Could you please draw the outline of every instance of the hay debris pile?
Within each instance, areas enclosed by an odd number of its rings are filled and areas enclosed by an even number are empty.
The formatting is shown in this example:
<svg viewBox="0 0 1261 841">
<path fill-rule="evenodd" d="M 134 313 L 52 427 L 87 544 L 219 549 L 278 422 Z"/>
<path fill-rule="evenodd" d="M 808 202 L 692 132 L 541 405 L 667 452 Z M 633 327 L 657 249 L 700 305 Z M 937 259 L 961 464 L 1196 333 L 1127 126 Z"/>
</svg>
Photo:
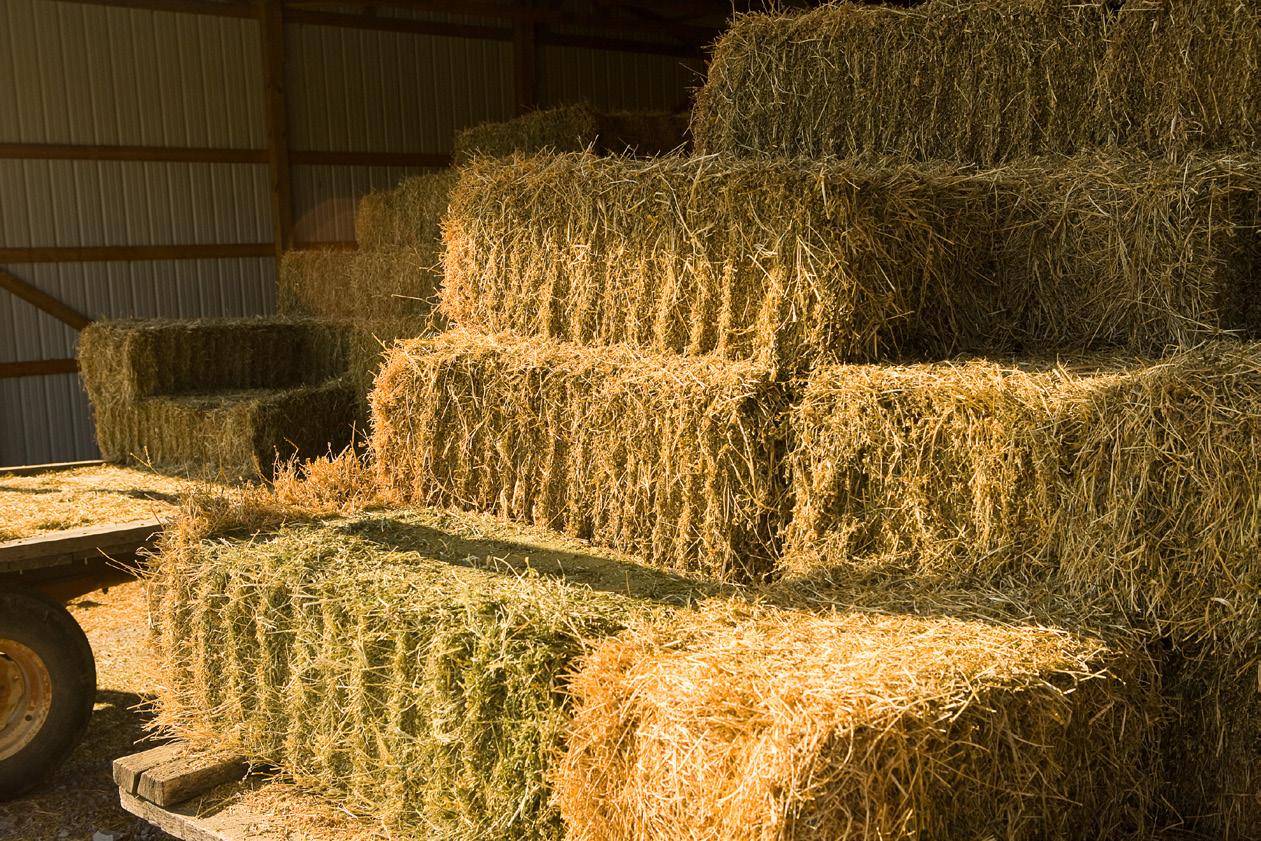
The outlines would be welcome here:
<svg viewBox="0 0 1261 841">
<path fill-rule="evenodd" d="M 737 841 L 920 838 L 1095 839 L 1117 837 L 1142 828 L 1154 785 L 1144 770 L 1151 731 L 1146 692 L 1151 669 L 1136 649 L 1040 624 L 844 608 L 828 613 L 714 602 L 651 627 L 605 641 L 586 661 L 572 688 L 578 702 L 568 750 L 557 774 L 557 797 L 574 839 L 690 838 L 699 841 Z"/>
<path fill-rule="evenodd" d="M 358 404 L 349 364 L 363 340 L 350 325 L 310 321 L 249 319 L 206 321 L 106 321 L 91 325 L 81 333 L 79 356 L 84 383 L 93 406 L 99 446 L 105 459 L 118 462 L 137 461 L 168 467 L 202 469 L 228 476 L 269 476 L 276 461 L 298 453 L 310 456 L 349 445 Z"/>
<path fill-rule="evenodd" d="M 783 447 L 784 392 L 759 365 L 667 356 L 645 356 L 623 347 L 597 352 L 575 345 L 452 330 L 439 336 L 400 344 L 390 354 L 373 392 L 373 448 L 383 486 L 413 504 L 493 512 L 520 521 L 546 526 L 641 556 L 656 567 L 683 572 L 701 572 L 725 582 L 765 579 L 779 553 L 778 541 L 787 513 L 787 498 L 776 469 Z"/>
<path fill-rule="evenodd" d="M 156 644 L 168 677 L 161 701 L 161 723 L 170 733 L 279 765 L 299 783 L 328 793 L 361 814 L 370 814 L 401 837 L 559 841 L 565 834 L 546 780 L 563 744 L 569 702 L 563 683 L 592 642 L 705 592 L 700 584 L 648 572 L 570 541 L 467 516 L 393 513 L 342 517 L 276 527 L 237 540 L 200 539 L 189 533 L 170 539 L 149 580 Z"/>
</svg>

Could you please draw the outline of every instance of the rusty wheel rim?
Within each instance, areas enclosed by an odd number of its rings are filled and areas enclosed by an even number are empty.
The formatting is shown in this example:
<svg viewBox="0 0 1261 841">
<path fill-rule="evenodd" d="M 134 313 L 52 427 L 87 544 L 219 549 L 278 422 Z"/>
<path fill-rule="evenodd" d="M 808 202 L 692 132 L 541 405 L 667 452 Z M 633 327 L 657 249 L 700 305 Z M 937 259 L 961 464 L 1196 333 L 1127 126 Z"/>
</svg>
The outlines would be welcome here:
<svg viewBox="0 0 1261 841">
<path fill-rule="evenodd" d="M 0 762 L 24 749 L 35 737 L 47 720 L 52 700 L 52 684 L 51 677 L 43 661 L 32 649 L 16 641 L 0 638 Z"/>
</svg>

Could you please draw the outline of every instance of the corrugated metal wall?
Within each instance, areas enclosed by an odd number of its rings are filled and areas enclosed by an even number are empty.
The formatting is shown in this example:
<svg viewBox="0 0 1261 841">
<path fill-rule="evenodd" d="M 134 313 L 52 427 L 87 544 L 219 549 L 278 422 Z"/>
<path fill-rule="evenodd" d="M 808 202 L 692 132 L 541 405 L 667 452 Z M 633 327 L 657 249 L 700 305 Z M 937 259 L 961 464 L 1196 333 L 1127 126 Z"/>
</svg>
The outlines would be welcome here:
<svg viewBox="0 0 1261 841">
<path fill-rule="evenodd" d="M 250 19 L 89 5 L 61 0 L 0 0 L 0 142 L 264 149 L 266 145 L 259 25 Z M 512 116 L 514 92 L 512 42 L 295 24 L 287 26 L 290 144 L 293 149 L 359 152 L 448 152 L 456 129 Z M 0 159 L 0 247 L 260 243 L 272 241 L 268 171 L 263 163 L 193 163 Z M 74 263 L 11 264 L 2 268 L 91 317 L 203 317 L 264 315 L 274 308 L 275 267 L 272 258 Z M 696 71 L 677 58 L 544 45 L 536 51 L 540 106 L 587 100 L 603 109 L 674 108 L 697 82 Z M 75 374 L 0 379 L 0 465 L 92 458 L 96 454 L 87 402 Z M 391 186 L 415 169 L 400 167 L 293 166 L 294 238 L 305 242 L 353 240 L 353 203 L 366 192 Z M 76 334 L 71 328 L 0 290 L 0 363 L 73 357 Z"/>
</svg>

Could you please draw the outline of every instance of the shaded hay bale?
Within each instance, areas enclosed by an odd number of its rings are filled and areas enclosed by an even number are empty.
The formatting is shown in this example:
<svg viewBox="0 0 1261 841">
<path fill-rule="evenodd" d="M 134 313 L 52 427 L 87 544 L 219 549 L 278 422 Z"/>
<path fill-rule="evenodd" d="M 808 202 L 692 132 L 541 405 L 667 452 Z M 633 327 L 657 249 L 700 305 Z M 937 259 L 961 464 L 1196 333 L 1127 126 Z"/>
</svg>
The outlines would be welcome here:
<svg viewBox="0 0 1261 841">
<path fill-rule="evenodd" d="M 288 252 L 283 256 L 279 270 L 278 310 L 288 316 L 347 320 L 411 322 L 415 336 L 441 322 L 433 315 L 435 297 L 441 280 L 439 245 L 435 243 L 378 251 L 301 250 Z"/>
<path fill-rule="evenodd" d="M 1051 626 L 936 613 L 913 615 L 893 606 L 815 612 L 717 602 L 603 642 L 585 661 L 570 686 L 577 703 L 567 752 L 555 775 L 557 798 L 573 839 L 685 838 L 712 841 L 953 838 L 1052 839 L 1118 837 L 1143 828 L 1153 786 L 1148 762 L 1150 667 L 1140 650 Z"/>
<path fill-rule="evenodd" d="M 705 84 L 698 93 L 691 128 L 698 152 L 811 158 L 893 155 L 918 160 L 951 159 L 990 165 L 1030 155 L 1069 153 L 1099 142 L 1097 122 L 1083 117 L 1095 111 L 1097 81 L 1105 50 L 1106 3 L 1053 0 L 969 0 L 965 2 L 934 2 L 912 9 L 837 2 L 809 12 L 738 16 L 717 44 Z"/>
<path fill-rule="evenodd" d="M 577 154 L 476 162 L 465 169 L 453 196 L 444 232 L 447 247 L 441 309 L 454 323 L 488 332 L 507 331 L 596 344 L 633 343 L 657 352 L 712 353 L 793 370 L 820 360 L 866 359 L 926 348 L 942 353 L 976 328 L 966 320 L 982 310 L 977 287 L 965 273 L 981 259 L 966 253 L 983 227 L 955 224 L 955 215 L 983 215 L 985 185 L 944 169 L 791 162 L 752 163 L 720 158 L 668 158 L 639 162 Z"/>
<path fill-rule="evenodd" d="M 1036 160 L 985 171 L 938 164 L 754 161 L 717 157 L 640 162 L 569 155 L 478 162 L 466 168 L 454 192 L 444 232 L 447 244 L 440 308 L 455 323 L 486 332 L 508 331 L 592 344 L 631 343 L 650 350 L 751 359 L 789 373 L 820 364 L 906 357 L 940 358 L 964 351 L 995 352 L 1126 348 L 1151 353 L 1230 330 L 1261 337 L 1261 170 L 1254 161 L 1225 159 L 1171 165 L 1135 155 L 1092 155 Z"/>
<path fill-rule="evenodd" d="M 702 572 L 722 580 L 751 580 L 767 575 L 777 555 L 787 504 L 779 469 L 785 394 L 762 369 L 752 364 L 672 357 L 645 357 L 625 348 L 590 349 L 575 345 L 456 331 L 402 344 L 393 349 L 373 390 L 373 447 L 382 485 L 414 504 L 487 511 L 572 534 L 640 556 L 661 569 Z"/>
<path fill-rule="evenodd" d="M 575 152 L 589 149 L 606 154 L 650 156 L 672 151 L 683 145 L 687 119 L 685 115 L 654 112 L 632 113 L 600 113 L 585 105 L 569 105 L 529 113 L 504 122 L 490 122 L 462 130 L 456 134 L 453 157 L 456 165 L 462 165 L 478 157 L 507 157 L 515 153 L 556 152 Z"/>
<path fill-rule="evenodd" d="M 1113 141 L 1125 146 L 1178 153 L 1204 149 L 1256 149 L 1261 135 L 1261 11 L 1255 4 L 1230 0 L 1127 0 L 1121 7 L 1108 34 L 1107 55 L 1102 74 L 1101 124 L 1107 127 Z"/>
<path fill-rule="evenodd" d="M 1261 625 L 1261 479 L 1254 468 L 1261 458 L 1261 346 L 1221 342 L 1158 361 L 1090 358 L 1066 367 L 971 362 L 899 367 L 837 366 L 815 374 L 794 412 L 789 462 L 796 506 L 786 542 L 786 567 L 799 576 L 825 571 L 836 578 L 880 568 L 907 570 L 928 580 L 1028 578 L 1052 580 L 1075 598 L 1101 598 L 1126 615 L 1144 619 L 1181 642 L 1204 641 L 1226 651 L 1250 650 Z"/>
<path fill-rule="evenodd" d="M 280 767 L 300 784 L 326 793 L 352 811 L 375 816 L 398 838 L 479 840 L 561 839 L 565 835 L 545 778 L 562 745 L 569 704 L 563 682 L 590 643 L 656 611 L 687 603 L 701 588 L 683 579 L 652 573 L 573 541 L 466 515 L 392 512 L 285 526 L 244 539 L 169 540 L 148 581 L 156 649 L 165 667 L 159 723 L 169 735 L 233 750 Z"/>
<path fill-rule="evenodd" d="M 94 323 L 80 334 L 79 357 L 83 380 L 93 407 L 98 443 L 105 460 L 135 461 L 193 470 L 203 466 L 231 475 L 269 475 L 277 455 L 283 458 L 296 452 L 312 456 L 348 445 L 357 416 L 357 396 L 348 372 L 356 337 L 353 329 L 343 324 L 266 319 L 188 321 L 108 321 Z"/>
<path fill-rule="evenodd" d="M 360 250 L 390 250 L 404 248 L 423 250 L 431 249 L 441 239 L 440 222 L 446 210 L 449 194 L 457 178 L 456 170 L 446 169 L 423 175 L 403 179 L 392 189 L 372 192 L 362 198 L 357 205 L 355 221 L 356 240 Z"/>
</svg>

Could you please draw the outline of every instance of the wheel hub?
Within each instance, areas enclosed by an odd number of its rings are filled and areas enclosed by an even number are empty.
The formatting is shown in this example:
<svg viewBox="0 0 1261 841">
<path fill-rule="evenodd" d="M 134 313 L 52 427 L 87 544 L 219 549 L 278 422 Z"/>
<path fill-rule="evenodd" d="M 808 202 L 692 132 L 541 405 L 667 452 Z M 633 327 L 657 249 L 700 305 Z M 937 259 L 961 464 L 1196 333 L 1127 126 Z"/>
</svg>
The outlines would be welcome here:
<svg viewBox="0 0 1261 841">
<path fill-rule="evenodd" d="M 32 649 L 16 641 L 0 638 L 0 762 L 21 751 L 38 733 L 48 717 L 52 700 L 52 684 L 51 677 L 43 661 Z"/>
</svg>

